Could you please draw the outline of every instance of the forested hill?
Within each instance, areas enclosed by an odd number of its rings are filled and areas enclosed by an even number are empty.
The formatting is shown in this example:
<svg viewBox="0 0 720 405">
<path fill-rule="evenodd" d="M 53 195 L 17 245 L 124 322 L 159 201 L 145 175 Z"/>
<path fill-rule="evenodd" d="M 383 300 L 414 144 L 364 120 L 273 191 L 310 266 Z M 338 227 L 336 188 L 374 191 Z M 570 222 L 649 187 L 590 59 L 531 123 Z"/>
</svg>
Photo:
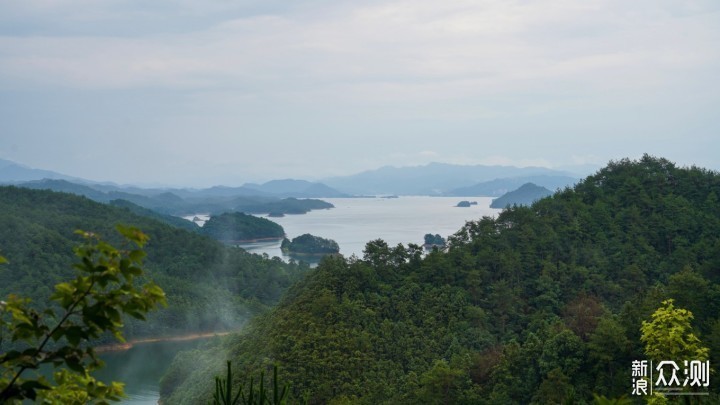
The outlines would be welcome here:
<svg viewBox="0 0 720 405">
<path fill-rule="evenodd" d="M 674 298 L 676 307 L 689 309 L 694 315 L 693 326 L 703 345 L 710 348 L 710 364 L 720 365 L 720 175 L 699 168 L 679 168 L 666 160 L 644 156 L 640 161 L 615 161 L 575 186 L 526 207 L 508 208 L 495 219 L 487 217 L 467 224 L 450 239 L 448 252 L 434 251 L 422 258 L 419 247 L 390 247 L 380 240 L 368 243 L 363 259 L 329 258 L 288 291 L 277 308 L 251 322 L 244 335 L 233 337 L 212 350 L 188 352 L 177 357 L 161 388 L 166 403 L 200 403 L 213 390 L 213 375 L 219 374 L 227 358 L 233 361 L 236 375 L 252 376 L 274 363 L 280 364 L 280 379 L 291 384 L 295 399 L 308 391 L 312 403 L 523 403 L 590 403 L 595 393 L 610 397 L 631 396 L 631 360 L 647 359 L 640 337 L 640 325 L 668 298 Z M 710 401 L 717 401 L 718 384 L 712 383 Z"/>
<path fill-rule="evenodd" d="M 542 198 L 552 195 L 553 192 L 546 188 L 532 183 L 526 183 L 517 189 L 509 192 L 493 200 L 490 206 L 492 208 L 497 208 L 501 209 L 511 205 L 529 205 Z"/>
<path fill-rule="evenodd" d="M 38 303 L 46 302 L 56 283 L 69 279 L 73 273 L 72 264 L 76 261 L 71 248 L 81 240 L 73 231 L 80 229 L 94 232 L 111 241 L 118 241 L 114 226 L 119 223 L 138 227 L 151 238 L 147 246 L 148 257 L 145 262 L 150 276 L 168 295 L 168 307 L 150 315 L 149 322 L 131 322 L 127 329 L 127 336 L 174 334 L 189 331 L 207 331 L 236 327 L 253 314 L 275 303 L 284 289 L 300 276 L 304 268 L 246 253 L 240 249 L 223 247 L 220 243 L 192 232 L 172 227 L 156 220 L 135 214 L 128 209 L 97 203 L 83 197 L 58 192 L 11 187 L 0 187 L 0 253 L 10 262 L 0 268 L 0 300 L 12 293 L 31 298 Z"/>
</svg>

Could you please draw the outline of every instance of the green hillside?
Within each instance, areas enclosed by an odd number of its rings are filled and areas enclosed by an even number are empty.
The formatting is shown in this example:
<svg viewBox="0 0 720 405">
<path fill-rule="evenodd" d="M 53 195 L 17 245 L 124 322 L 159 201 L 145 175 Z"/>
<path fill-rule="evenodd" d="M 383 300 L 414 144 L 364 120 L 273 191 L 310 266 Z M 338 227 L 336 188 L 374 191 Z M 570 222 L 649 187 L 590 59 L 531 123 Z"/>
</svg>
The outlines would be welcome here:
<svg viewBox="0 0 720 405">
<path fill-rule="evenodd" d="M 0 271 L 0 298 L 12 293 L 28 297 L 39 303 L 46 301 L 56 283 L 71 277 L 74 260 L 72 248 L 80 239 L 73 231 L 80 229 L 95 232 L 114 243 L 118 241 L 114 227 L 119 223 L 138 227 L 149 235 L 146 264 L 149 277 L 164 289 L 168 297 L 168 307 L 151 314 L 148 322 L 129 322 L 126 328 L 126 337 L 153 336 L 189 332 L 237 328 L 253 315 L 276 303 L 284 289 L 301 276 L 304 268 L 297 265 L 288 265 L 279 260 L 268 260 L 236 248 L 228 248 L 217 242 L 196 233 L 176 228 L 156 220 L 135 214 L 130 209 L 100 204 L 79 196 L 48 191 L 11 187 L 0 187 L 0 253 L 10 261 Z"/>
<path fill-rule="evenodd" d="M 213 388 L 213 376 L 220 374 L 227 358 L 236 366 L 235 375 L 250 376 L 279 363 L 281 380 L 291 383 L 294 399 L 308 392 L 312 403 L 414 404 L 466 403 L 470 404 L 591 403 L 593 392 L 610 397 L 631 396 L 631 360 L 647 359 L 640 338 L 640 326 L 668 297 L 694 314 L 693 325 L 701 343 L 710 349 L 711 365 L 720 363 L 720 174 L 697 168 L 679 168 L 667 161 L 646 156 L 639 161 L 615 161 L 577 185 L 527 207 L 508 208 L 495 219 L 487 217 L 468 223 L 448 240 L 448 252 L 434 251 L 423 257 L 419 247 L 389 247 L 382 241 L 369 242 L 362 259 L 328 258 L 286 293 L 278 307 L 252 321 L 242 334 L 229 337 L 220 345 L 179 354 L 162 384 L 162 396 L 165 403 L 203 403 Z M 709 402 L 718 401 L 718 384 L 711 384 Z"/>
</svg>

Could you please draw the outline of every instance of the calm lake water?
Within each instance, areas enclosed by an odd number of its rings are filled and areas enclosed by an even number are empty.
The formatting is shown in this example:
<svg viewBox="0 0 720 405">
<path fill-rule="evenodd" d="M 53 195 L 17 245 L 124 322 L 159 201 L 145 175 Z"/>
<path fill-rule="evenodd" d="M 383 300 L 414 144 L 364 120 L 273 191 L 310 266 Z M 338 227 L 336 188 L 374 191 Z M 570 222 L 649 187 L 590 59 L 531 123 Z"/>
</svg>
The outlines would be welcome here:
<svg viewBox="0 0 720 405">
<path fill-rule="evenodd" d="M 348 256 L 354 254 L 360 257 L 367 241 L 381 238 L 391 245 L 414 243 L 421 245 L 425 234 L 430 233 L 447 237 L 461 228 L 466 221 L 479 219 L 483 216 L 495 216 L 500 210 L 488 208 L 492 199 L 488 197 L 401 197 L 397 198 L 344 198 L 322 199 L 335 205 L 333 209 L 312 211 L 303 215 L 292 215 L 269 219 L 282 225 L 287 235 L 291 239 L 305 233 L 335 240 L 339 244 L 341 254 Z M 140 344 L 127 351 L 102 354 L 107 366 L 99 376 L 105 381 L 122 381 L 126 383 L 125 390 L 129 398 L 121 403 L 136 405 L 157 403 L 159 396 L 159 381 L 177 352 L 198 345 L 197 341 L 187 342 L 164 342 Z M 251 252 L 284 258 L 279 242 L 250 244 L 241 246 Z M 478 205 L 462 208 L 454 207 L 460 200 L 477 201 Z"/>
<path fill-rule="evenodd" d="M 125 391 L 127 398 L 120 402 L 121 404 L 144 405 L 157 404 L 159 397 L 159 382 L 177 352 L 193 348 L 200 344 L 202 339 L 189 341 L 176 341 L 145 343 L 138 344 L 125 351 L 107 352 L 100 355 L 105 364 L 104 368 L 95 373 L 96 378 L 104 382 L 117 381 L 125 383 Z"/>
<path fill-rule="evenodd" d="M 479 219 L 483 216 L 494 216 L 501 210 L 489 208 L 492 198 L 488 197 L 417 197 L 381 198 L 332 198 L 323 200 L 332 203 L 336 208 L 325 210 L 316 210 L 303 215 L 287 215 L 281 218 L 268 218 L 284 227 L 287 237 L 291 239 L 305 233 L 335 240 L 340 245 L 340 253 L 346 256 L 354 254 L 360 257 L 367 241 L 381 238 L 391 246 L 412 243 L 422 245 L 426 233 L 439 234 L 444 237 L 451 235 L 461 228 L 466 221 Z M 250 252 L 286 258 L 280 250 L 280 241 L 240 245 Z M 478 204 L 465 208 L 455 207 L 457 203 L 462 200 L 477 201 Z"/>
</svg>

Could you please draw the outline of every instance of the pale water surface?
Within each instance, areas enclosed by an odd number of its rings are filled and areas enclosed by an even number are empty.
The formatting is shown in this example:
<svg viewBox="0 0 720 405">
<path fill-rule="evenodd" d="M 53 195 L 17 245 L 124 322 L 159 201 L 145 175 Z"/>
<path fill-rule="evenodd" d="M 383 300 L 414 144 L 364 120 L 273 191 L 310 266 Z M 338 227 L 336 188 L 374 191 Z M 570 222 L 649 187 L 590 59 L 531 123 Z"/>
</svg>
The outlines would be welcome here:
<svg viewBox="0 0 720 405">
<path fill-rule="evenodd" d="M 382 239 L 391 246 L 412 243 L 422 245 L 424 235 L 428 233 L 437 234 L 446 237 L 458 231 L 467 221 L 479 219 L 483 216 L 495 216 L 500 210 L 489 208 L 492 198 L 488 197 L 435 197 L 415 196 L 394 198 L 332 198 L 323 200 L 332 203 L 336 208 L 325 210 L 316 210 L 303 215 L 287 215 L 283 217 L 269 219 L 283 226 L 287 235 L 291 239 L 305 233 L 335 240 L 340 246 L 340 253 L 346 256 L 354 254 L 361 257 L 366 243 L 371 240 Z M 280 249 L 280 241 L 240 245 L 250 252 L 284 257 Z M 460 200 L 477 201 L 477 205 L 461 208 L 455 206 Z"/>
</svg>

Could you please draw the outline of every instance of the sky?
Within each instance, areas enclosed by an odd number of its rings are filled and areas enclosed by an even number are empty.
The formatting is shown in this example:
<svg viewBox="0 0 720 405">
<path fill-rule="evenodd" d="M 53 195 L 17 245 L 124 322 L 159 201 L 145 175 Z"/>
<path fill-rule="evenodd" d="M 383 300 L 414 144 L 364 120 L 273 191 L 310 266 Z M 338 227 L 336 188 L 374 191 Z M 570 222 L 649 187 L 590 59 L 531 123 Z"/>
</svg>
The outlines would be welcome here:
<svg viewBox="0 0 720 405">
<path fill-rule="evenodd" d="M 602 165 L 612 159 L 640 157 L 644 152 L 679 163 L 720 170 L 720 4 L 717 0 L 451 1 L 409 0 L 364 1 L 188 0 L 0 0 L 0 158 L 91 180 L 138 184 L 188 186 L 231 185 L 281 178 L 321 179 L 389 165 L 404 166 L 433 162 L 558 167 L 589 164 Z"/>
</svg>

